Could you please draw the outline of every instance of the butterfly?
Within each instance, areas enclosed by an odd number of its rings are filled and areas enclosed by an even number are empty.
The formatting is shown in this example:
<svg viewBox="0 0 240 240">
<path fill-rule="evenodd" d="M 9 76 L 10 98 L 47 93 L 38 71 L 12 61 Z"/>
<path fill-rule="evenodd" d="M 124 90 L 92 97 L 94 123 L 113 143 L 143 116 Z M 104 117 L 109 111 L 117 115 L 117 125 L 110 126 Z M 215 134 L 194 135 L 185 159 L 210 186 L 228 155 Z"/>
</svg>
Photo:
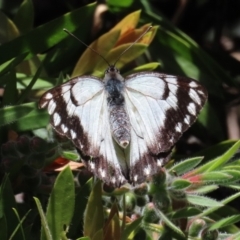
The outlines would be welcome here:
<svg viewBox="0 0 240 240">
<path fill-rule="evenodd" d="M 39 102 L 39 108 L 46 108 L 50 116 L 50 123 L 57 133 L 70 139 L 77 148 L 88 170 L 108 185 L 116 187 L 128 182 L 135 184 L 142 183 L 152 175 L 158 173 L 159 169 L 168 161 L 172 148 L 181 136 L 195 121 L 207 98 L 207 92 L 205 88 L 193 79 L 154 72 L 140 72 L 132 74 L 124 78 L 115 66 L 109 64 L 103 79 L 92 76 L 82 76 L 76 77 L 61 85 L 48 90 L 41 98 Z"/>
</svg>

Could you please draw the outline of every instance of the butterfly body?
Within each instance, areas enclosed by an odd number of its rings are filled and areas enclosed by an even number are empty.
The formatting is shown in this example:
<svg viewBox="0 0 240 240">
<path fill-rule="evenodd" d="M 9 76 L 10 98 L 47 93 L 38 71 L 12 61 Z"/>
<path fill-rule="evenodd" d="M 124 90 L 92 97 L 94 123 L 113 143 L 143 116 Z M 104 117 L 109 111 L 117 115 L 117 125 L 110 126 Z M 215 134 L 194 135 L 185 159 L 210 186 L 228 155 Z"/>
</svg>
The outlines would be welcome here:
<svg viewBox="0 0 240 240">
<path fill-rule="evenodd" d="M 124 80 L 117 69 L 114 67 L 110 66 L 107 70 L 105 74 L 105 76 L 103 80 L 106 93 L 108 97 L 107 96 L 107 101 L 109 112 L 109 121 L 111 129 L 112 135 L 115 140 L 121 147 L 125 148 L 129 145 L 130 139 L 130 124 L 129 117 L 126 111 L 125 104 L 125 100 L 123 94 L 124 84 Z"/>
<path fill-rule="evenodd" d="M 207 92 L 199 83 L 192 79 L 154 72 L 142 72 L 129 75 L 124 79 L 115 67 L 111 66 L 107 70 L 103 80 L 92 76 L 83 76 L 74 78 L 67 82 L 46 92 L 41 98 L 39 104 L 40 108 L 46 108 L 51 117 L 50 122 L 54 129 L 60 134 L 69 138 L 78 149 L 87 168 L 107 184 L 114 186 L 118 186 L 129 181 L 135 184 L 141 183 L 152 175 L 157 173 L 159 169 L 169 158 L 172 147 L 196 119 L 207 98 Z"/>
</svg>

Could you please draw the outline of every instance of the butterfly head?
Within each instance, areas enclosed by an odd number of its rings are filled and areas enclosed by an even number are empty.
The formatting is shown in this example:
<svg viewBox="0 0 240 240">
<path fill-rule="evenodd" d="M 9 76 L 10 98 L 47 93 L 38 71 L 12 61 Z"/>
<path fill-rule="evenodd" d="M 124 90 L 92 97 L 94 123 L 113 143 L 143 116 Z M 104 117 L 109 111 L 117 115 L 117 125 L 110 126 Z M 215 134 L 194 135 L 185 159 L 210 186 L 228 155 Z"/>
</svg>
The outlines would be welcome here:
<svg viewBox="0 0 240 240">
<path fill-rule="evenodd" d="M 106 69 L 104 78 L 104 82 L 108 82 L 111 79 L 117 79 L 121 81 L 125 80 L 124 79 L 121 75 L 119 70 L 113 65 L 111 65 Z"/>
</svg>

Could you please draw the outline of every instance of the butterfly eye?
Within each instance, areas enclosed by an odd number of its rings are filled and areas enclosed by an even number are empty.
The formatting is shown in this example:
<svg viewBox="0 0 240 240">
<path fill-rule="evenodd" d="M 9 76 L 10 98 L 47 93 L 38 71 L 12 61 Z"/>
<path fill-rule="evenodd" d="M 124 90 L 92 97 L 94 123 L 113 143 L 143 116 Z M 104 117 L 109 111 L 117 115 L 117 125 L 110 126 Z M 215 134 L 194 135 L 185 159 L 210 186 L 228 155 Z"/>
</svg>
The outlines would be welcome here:
<svg viewBox="0 0 240 240">
<path fill-rule="evenodd" d="M 115 68 L 117 67 L 112 67 L 111 69 L 110 67 L 110 72 L 116 73 L 120 73 L 119 69 Z"/>
<path fill-rule="evenodd" d="M 113 66 L 111 66 L 105 71 L 105 75 L 107 73 L 117 73 L 115 72 L 119 73 L 119 70 Z"/>
</svg>

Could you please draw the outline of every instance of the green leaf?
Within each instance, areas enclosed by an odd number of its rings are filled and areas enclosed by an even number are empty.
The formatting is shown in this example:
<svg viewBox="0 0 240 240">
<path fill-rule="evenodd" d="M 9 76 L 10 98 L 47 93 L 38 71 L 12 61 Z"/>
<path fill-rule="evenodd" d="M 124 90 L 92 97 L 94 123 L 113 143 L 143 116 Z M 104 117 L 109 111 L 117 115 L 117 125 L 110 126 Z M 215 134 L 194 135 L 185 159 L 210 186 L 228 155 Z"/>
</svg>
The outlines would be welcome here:
<svg viewBox="0 0 240 240">
<path fill-rule="evenodd" d="M 34 21 L 34 10 L 32 0 L 24 0 L 21 4 L 15 16 L 14 17 L 14 22 L 21 34 L 25 34 L 32 29 Z"/>
<path fill-rule="evenodd" d="M 69 237 L 74 239 L 77 236 L 83 232 L 83 218 L 79 216 L 83 216 L 84 214 L 89 197 L 89 196 L 91 192 L 93 183 L 93 179 L 92 178 L 85 183 L 81 188 L 77 189 L 75 200 L 74 214 L 72 218 L 72 222 L 69 228 L 69 234 L 68 232 Z"/>
<path fill-rule="evenodd" d="M 104 222 L 104 218 L 102 200 L 102 190 L 101 181 L 97 181 L 89 197 L 87 205 L 84 216 L 84 235 L 89 237 L 92 238 L 97 232 L 103 228 Z"/>
<path fill-rule="evenodd" d="M 185 207 L 187 208 L 183 208 L 175 212 L 171 215 L 171 219 L 185 218 L 195 216 L 199 214 L 200 213 L 202 212 L 198 209 L 193 207 Z"/>
<path fill-rule="evenodd" d="M 180 228 L 179 228 L 172 222 L 170 220 L 163 212 L 158 209 L 157 208 L 158 213 L 160 217 L 160 218 L 164 223 L 165 224 L 178 235 L 179 235 L 180 238 L 184 238 L 185 236 L 185 235 L 181 230 Z"/>
<path fill-rule="evenodd" d="M 1 125 L 6 125 L 18 120 L 19 120 L 22 118 L 26 119 L 29 113 L 36 109 L 36 103 L 32 102 L 34 103 L 28 103 L 15 106 L 11 106 L 0 109 L 0 121 Z M 25 123 L 26 125 L 26 122 Z"/>
<path fill-rule="evenodd" d="M 45 110 L 40 110 L 36 107 L 36 103 L 33 103 L 35 104 L 34 108 L 30 111 L 24 116 L 23 116 L 16 122 L 12 124 L 13 128 L 18 131 L 29 131 L 40 128 L 45 127 L 49 124 L 49 116 Z M 29 103 L 29 106 L 33 104 L 32 103 Z"/>
<path fill-rule="evenodd" d="M 69 160 L 74 161 L 78 161 L 80 160 L 80 156 L 79 155 L 76 151 L 77 150 L 73 151 L 65 151 L 65 150 L 61 152 L 61 156 Z"/>
<path fill-rule="evenodd" d="M 210 231 L 215 230 L 219 230 L 217 229 L 225 227 L 231 225 L 232 225 L 240 221 L 240 215 L 234 215 L 229 217 L 228 217 L 221 220 L 211 225 L 211 227 L 209 229 Z"/>
<path fill-rule="evenodd" d="M 203 197 L 203 196 L 187 194 L 186 199 L 187 197 L 188 202 L 192 204 L 206 207 L 220 207 L 224 205 L 222 203 L 207 197 Z"/>
<path fill-rule="evenodd" d="M 142 222 L 141 227 L 146 232 L 148 236 L 147 240 L 149 240 L 154 239 L 155 235 L 160 236 L 162 235 L 165 229 L 164 229 L 163 225 L 150 223 L 146 222 Z"/>
<path fill-rule="evenodd" d="M 231 159 L 238 149 L 239 149 L 240 145 L 240 141 L 237 141 L 232 147 L 221 156 L 213 160 L 209 167 L 209 168 L 206 169 L 206 171 L 211 171 L 216 169 L 222 166 Z"/>
<path fill-rule="evenodd" d="M 240 189 L 240 187 L 238 183 L 233 184 L 227 183 L 225 184 L 221 184 L 222 187 L 224 187 L 239 191 Z"/>
<path fill-rule="evenodd" d="M 237 169 L 226 169 L 225 171 L 225 169 L 221 172 L 226 174 L 232 177 L 231 178 L 229 181 L 230 182 L 234 182 L 239 181 L 240 177 L 240 173 L 239 169 L 235 168 Z"/>
<path fill-rule="evenodd" d="M 25 131 L 29 130 L 32 131 L 32 130 L 44 127 L 49 123 L 49 116 L 45 110 L 41 110 L 37 108 L 37 104 L 34 102 L 29 102 L 31 103 L 20 104 L 22 105 L 11 106 L 0 109 L 0 126 L 5 125 L 12 124 L 12 126 L 15 130 L 20 131 Z"/>
<path fill-rule="evenodd" d="M 116 0 L 108 0 L 105 2 L 109 5 L 111 6 L 109 7 L 120 8 L 126 8 L 131 6 L 134 0 L 124 0 L 120 1 Z"/>
<path fill-rule="evenodd" d="M 133 238 L 134 236 L 137 232 L 136 230 L 138 229 L 142 222 L 143 217 L 141 217 L 137 219 L 129 224 L 127 224 L 122 235 L 122 238 L 120 239 L 126 240 L 124 239 L 128 239 L 129 235 L 130 237 L 130 234 Z M 132 233 L 136 233 L 133 236 L 132 235 Z"/>
<path fill-rule="evenodd" d="M 184 189 L 190 186 L 191 184 L 191 182 L 187 180 L 183 179 L 177 179 L 173 181 L 171 185 L 171 189 L 178 190 Z"/>
<path fill-rule="evenodd" d="M 224 165 L 224 170 L 234 170 L 232 169 L 240 171 L 240 160 L 238 159 L 239 160 L 234 159 L 234 161 L 230 162 L 225 166 Z"/>
<path fill-rule="evenodd" d="M 5 79 L 7 82 L 4 93 L 3 100 L 3 106 L 12 105 L 12 104 L 16 104 L 18 95 L 17 89 L 17 85 L 16 83 L 17 81 L 15 71 L 13 68 L 10 72 L 5 75 Z"/>
<path fill-rule="evenodd" d="M 13 21 L 8 18 L 1 10 L 0 12 L 0 30 L 1 28 L 0 35 L 0 41 L 2 45 L 7 42 L 19 36 L 19 32 L 17 28 L 13 22 Z M 9 55 L 8 54 L 7 49 L 5 52 L 5 56 Z M 12 58 L 18 55 L 15 55 L 11 57 Z M 6 60 L 9 60 L 10 58 L 9 59 Z"/>
<path fill-rule="evenodd" d="M 66 38 L 67 34 L 62 31 L 63 28 L 67 26 L 69 31 L 73 31 L 79 28 L 84 32 L 88 31 L 90 29 L 85 29 L 84 25 L 85 25 L 88 18 L 91 23 L 90 17 L 91 19 L 92 15 L 95 8 L 95 4 L 90 4 L 86 6 L 66 14 L 34 29 L 26 34 L 15 39 L 0 46 L 0 64 L 21 54 L 30 51 L 28 58 L 36 54 L 47 50 Z M 79 22 L 79 16 L 85 20 Z"/>
<path fill-rule="evenodd" d="M 56 83 L 56 79 L 45 77 L 39 77 L 37 81 L 32 88 L 34 90 L 36 90 L 40 89 L 40 90 L 44 89 L 48 89 L 53 87 L 57 85 Z M 17 73 L 18 82 L 17 83 L 17 89 L 23 90 L 21 89 L 26 89 L 26 88 L 30 83 L 32 81 L 32 77 L 22 73 Z"/>
<path fill-rule="evenodd" d="M 208 148 L 198 152 L 197 154 L 201 156 L 204 156 L 204 161 L 208 161 L 213 159 L 221 155 L 222 155 L 232 147 L 237 141 L 235 140 L 225 140 L 227 141 L 223 141 L 213 146 L 209 147 Z"/>
<path fill-rule="evenodd" d="M 213 171 L 211 172 L 202 173 L 201 176 L 201 180 L 203 180 L 205 182 L 214 182 L 215 184 L 220 182 L 224 182 L 228 181 L 232 179 L 232 176 L 229 174 L 218 171 Z"/>
<path fill-rule="evenodd" d="M 19 228 L 21 229 L 22 237 L 22 239 L 25 239 L 24 233 L 23 226 L 22 226 L 24 221 L 29 213 L 30 213 L 31 209 L 29 210 L 28 211 L 23 217 L 24 218 L 20 219 L 19 215 L 16 209 L 13 209 L 13 210 L 15 213 L 18 219 L 19 223 L 16 227 L 14 231 L 11 235 L 9 239 L 9 240 L 13 238 L 17 232 Z"/>
<path fill-rule="evenodd" d="M 134 68 L 131 70 L 123 74 L 123 76 L 127 76 L 131 74 L 138 73 L 142 71 L 152 71 L 159 67 L 160 63 L 155 62 L 151 62 L 151 63 L 144 64 Z"/>
<path fill-rule="evenodd" d="M 217 185 L 209 185 L 205 186 L 199 187 L 193 190 L 191 190 L 191 193 L 194 193 L 198 195 L 198 194 L 202 195 L 200 194 L 205 194 L 211 192 L 212 192 L 220 187 Z"/>
<path fill-rule="evenodd" d="M 176 164 L 169 169 L 170 173 L 171 171 L 176 172 L 177 175 L 181 175 L 185 173 L 186 173 L 191 170 L 198 165 L 202 161 L 203 157 L 196 157 L 192 158 L 189 158 L 191 159 L 184 160 Z"/>
<path fill-rule="evenodd" d="M 194 170 L 194 174 L 206 172 L 210 172 L 220 168 L 229 161 L 230 161 L 231 157 L 233 156 L 240 146 L 240 141 L 237 141 L 232 147 L 225 152 L 222 156 L 218 157 L 215 159 Z"/>
<path fill-rule="evenodd" d="M 240 197 L 240 192 L 239 192 L 235 194 L 234 194 L 227 198 L 221 201 L 221 204 L 224 205 L 225 205 L 234 200 Z M 210 208 L 205 210 L 202 214 L 199 215 L 199 217 L 204 216 L 206 216 L 210 214 L 219 209 L 219 206 L 214 206 Z"/>
<path fill-rule="evenodd" d="M 2 75 L 13 69 L 27 57 L 28 53 L 23 53 L 14 58 L 0 65 L 0 75 Z M 0 83 L 2 84 L 6 84 L 6 82 L 3 82 L 1 78 L 0 79 Z"/>
<path fill-rule="evenodd" d="M 33 197 L 37 206 L 39 214 L 40 214 L 41 223 L 42 231 L 42 237 L 44 232 L 45 239 L 50 240 L 54 240 L 51 233 L 46 217 L 44 213 L 40 202 L 38 198 L 34 197 Z"/>
<path fill-rule="evenodd" d="M 64 228 L 69 226 L 73 215 L 74 207 L 74 195 L 75 197 L 74 188 L 74 181 L 72 173 L 69 167 L 66 167 L 58 176 L 56 180 L 52 191 L 49 200 L 47 208 L 46 217 L 53 239 L 60 239 L 61 233 L 64 229 Z M 42 228 L 41 239 L 47 239 L 43 229 Z"/>
<path fill-rule="evenodd" d="M 240 197 L 240 193 L 238 192 L 228 197 L 221 201 L 224 205 L 225 205 L 239 197 Z"/>
<path fill-rule="evenodd" d="M 20 104 L 27 98 L 29 94 L 32 89 L 32 88 L 38 79 L 41 73 L 42 69 L 42 65 L 41 64 L 36 73 L 27 87 L 26 87 L 24 92 L 23 92 L 18 100 L 18 104 Z"/>
</svg>

